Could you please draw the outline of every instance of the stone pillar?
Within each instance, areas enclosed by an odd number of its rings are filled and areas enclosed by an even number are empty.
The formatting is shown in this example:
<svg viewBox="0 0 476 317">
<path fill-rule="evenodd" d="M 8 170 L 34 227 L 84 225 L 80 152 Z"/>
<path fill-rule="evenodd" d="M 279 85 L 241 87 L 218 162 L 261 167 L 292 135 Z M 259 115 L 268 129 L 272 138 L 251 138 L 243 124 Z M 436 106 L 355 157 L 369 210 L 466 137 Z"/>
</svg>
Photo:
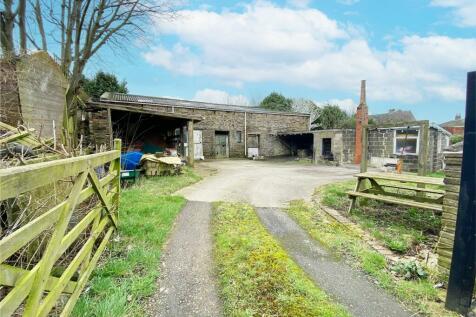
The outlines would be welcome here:
<svg viewBox="0 0 476 317">
<path fill-rule="evenodd" d="M 368 126 L 368 108 L 366 102 L 366 81 L 362 79 L 361 84 L 361 89 L 360 102 L 357 108 L 356 116 L 355 141 L 355 145 L 354 164 L 360 164 L 362 157 L 362 134 L 363 126 Z"/>
<path fill-rule="evenodd" d="M 194 135 L 193 120 L 189 120 L 187 123 L 188 137 L 188 152 L 187 161 L 188 165 L 193 167 L 194 165 Z"/>
</svg>

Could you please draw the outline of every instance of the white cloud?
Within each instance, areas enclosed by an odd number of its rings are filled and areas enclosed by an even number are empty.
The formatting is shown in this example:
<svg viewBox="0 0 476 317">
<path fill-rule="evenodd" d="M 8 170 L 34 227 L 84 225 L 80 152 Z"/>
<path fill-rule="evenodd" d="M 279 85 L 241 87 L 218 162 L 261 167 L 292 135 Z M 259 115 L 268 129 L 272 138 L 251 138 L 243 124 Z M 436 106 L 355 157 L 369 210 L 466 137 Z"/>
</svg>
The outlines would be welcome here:
<svg viewBox="0 0 476 317">
<path fill-rule="evenodd" d="M 193 98 L 193 100 L 206 102 L 235 105 L 250 106 L 250 102 L 245 96 L 241 95 L 231 95 L 225 91 L 212 89 L 208 89 L 198 90 Z"/>
<path fill-rule="evenodd" d="M 244 83 L 263 82 L 274 82 L 311 87 L 317 90 L 330 90 L 358 94 L 360 79 L 368 79 L 368 100 L 415 103 L 425 99 L 437 99 L 464 100 L 464 93 L 465 73 L 476 68 L 476 39 L 451 38 L 444 36 L 408 36 L 397 40 L 397 48 L 378 50 L 370 46 L 366 39 L 354 27 L 350 27 L 329 18 L 319 10 L 309 8 L 297 9 L 276 6 L 268 2 L 258 1 L 245 7 L 242 12 L 224 11 L 220 13 L 203 10 L 187 10 L 179 12 L 179 18 L 174 21 L 158 21 L 156 26 L 158 33 L 175 36 L 179 39 L 171 46 L 158 46 L 144 54 L 145 59 L 150 63 L 177 73 L 193 76 L 209 76 L 238 87 Z"/>
<path fill-rule="evenodd" d="M 456 24 L 463 27 L 476 27 L 476 0 L 432 0 L 430 5 L 441 7 L 449 8 L 453 10 L 454 19 Z"/>
</svg>

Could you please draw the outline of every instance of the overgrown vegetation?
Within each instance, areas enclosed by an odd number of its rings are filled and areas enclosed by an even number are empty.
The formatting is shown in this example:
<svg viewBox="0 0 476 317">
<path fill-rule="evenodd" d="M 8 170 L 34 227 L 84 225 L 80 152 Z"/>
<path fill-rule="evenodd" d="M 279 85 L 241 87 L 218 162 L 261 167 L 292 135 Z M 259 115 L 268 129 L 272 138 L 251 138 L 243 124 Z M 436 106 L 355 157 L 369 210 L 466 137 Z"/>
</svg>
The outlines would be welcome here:
<svg viewBox="0 0 476 317">
<path fill-rule="evenodd" d="M 402 269 L 398 272 L 396 268 L 388 263 L 385 257 L 372 249 L 361 237 L 358 232 L 338 223 L 333 219 L 329 217 L 322 211 L 316 208 L 312 208 L 303 201 L 293 201 L 287 210 L 288 214 L 294 219 L 315 239 L 347 260 L 350 265 L 362 270 L 372 277 L 379 286 L 393 294 L 401 301 L 420 314 L 427 316 L 458 316 L 444 309 L 444 291 L 433 286 L 440 281 L 436 273 L 430 271 L 427 276 L 417 269 L 416 277 L 410 264 L 408 268 L 401 264 Z M 409 279 L 397 277 L 401 274 L 406 274 L 406 270 L 410 271 L 412 275 Z"/>
<path fill-rule="evenodd" d="M 378 201 L 360 199 L 359 207 L 353 210 L 350 217 L 362 227 L 370 232 L 372 236 L 384 243 L 390 249 L 398 253 L 413 254 L 424 244 L 431 248 L 433 247 L 441 226 L 441 218 L 430 211 L 414 208 L 410 208 L 402 206 L 388 205 Z M 323 204 L 346 213 L 349 204 L 349 200 L 346 192 L 352 190 L 355 186 L 355 181 L 347 181 L 349 182 L 335 183 L 322 187 L 319 191 L 320 197 Z"/>
<path fill-rule="evenodd" d="M 200 179 L 191 169 L 185 169 L 184 174 L 178 176 L 158 177 L 143 180 L 136 186 L 123 190 L 121 197 L 119 215 L 119 227 L 117 235 L 110 244 L 103 257 L 102 262 L 95 271 L 89 285 L 78 301 L 73 312 L 73 316 L 144 316 L 145 312 L 141 303 L 147 297 L 153 294 L 155 290 L 162 247 L 173 225 L 175 218 L 185 203 L 185 198 L 177 196 L 169 196 L 175 191 Z"/>
<path fill-rule="evenodd" d="M 214 237 L 214 255 L 217 260 L 219 280 L 221 287 L 224 304 L 224 312 L 226 316 L 348 316 L 344 309 L 330 300 L 324 292 L 317 288 L 301 269 L 293 262 L 279 245 L 270 235 L 261 224 L 252 207 L 244 204 L 232 203 L 219 203 L 215 205 L 212 225 Z"/>
<path fill-rule="evenodd" d="M 462 135 L 452 135 L 450 138 L 450 144 L 455 144 L 463 141 L 464 140 L 464 136 Z"/>
</svg>

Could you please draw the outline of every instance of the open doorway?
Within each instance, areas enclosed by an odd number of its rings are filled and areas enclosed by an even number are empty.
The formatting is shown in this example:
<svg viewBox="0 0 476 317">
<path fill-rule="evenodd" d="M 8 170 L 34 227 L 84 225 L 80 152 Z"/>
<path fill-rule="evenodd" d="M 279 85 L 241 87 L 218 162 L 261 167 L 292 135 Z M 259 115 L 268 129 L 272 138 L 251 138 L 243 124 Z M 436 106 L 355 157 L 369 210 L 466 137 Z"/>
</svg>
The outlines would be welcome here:
<svg viewBox="0 0 476 317">
<path fill-rule="evenodd" d="M 329 160 L 333 160 L 332 145 L 332 139 L 330 138 L 323 138 L 322 141 L 322 152 L 321 154 L 324 159 Z"/>
</svg>

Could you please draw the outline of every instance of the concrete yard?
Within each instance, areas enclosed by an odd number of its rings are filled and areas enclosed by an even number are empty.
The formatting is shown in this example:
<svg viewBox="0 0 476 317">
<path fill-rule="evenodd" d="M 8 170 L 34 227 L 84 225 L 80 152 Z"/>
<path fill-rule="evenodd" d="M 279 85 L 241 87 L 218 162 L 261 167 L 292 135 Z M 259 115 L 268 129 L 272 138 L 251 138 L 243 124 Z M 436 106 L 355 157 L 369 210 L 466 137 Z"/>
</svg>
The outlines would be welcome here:
<svg viewBox="0 0 476 317">
<path fill-rule="evenodd" d="M 245 202 L 257 207 L 283 207 L 287 202 L 297 199 L 310 199 L 316 187 L 333 182 L 352 178 L 353 174 L 357 172 L 357 167 L 336 167 L 306 164 L 294 161 L 285 161 L 281 160 L 271 161 L 229 160 L 218 160 L 198 163 L 196 168 L 204 170 L 217 170 L 213 174 L 196 184 L 176 192 L 191 201 L 204 201 L 208 202 L 219 201 L 234 201 Z"/>
</svg>

